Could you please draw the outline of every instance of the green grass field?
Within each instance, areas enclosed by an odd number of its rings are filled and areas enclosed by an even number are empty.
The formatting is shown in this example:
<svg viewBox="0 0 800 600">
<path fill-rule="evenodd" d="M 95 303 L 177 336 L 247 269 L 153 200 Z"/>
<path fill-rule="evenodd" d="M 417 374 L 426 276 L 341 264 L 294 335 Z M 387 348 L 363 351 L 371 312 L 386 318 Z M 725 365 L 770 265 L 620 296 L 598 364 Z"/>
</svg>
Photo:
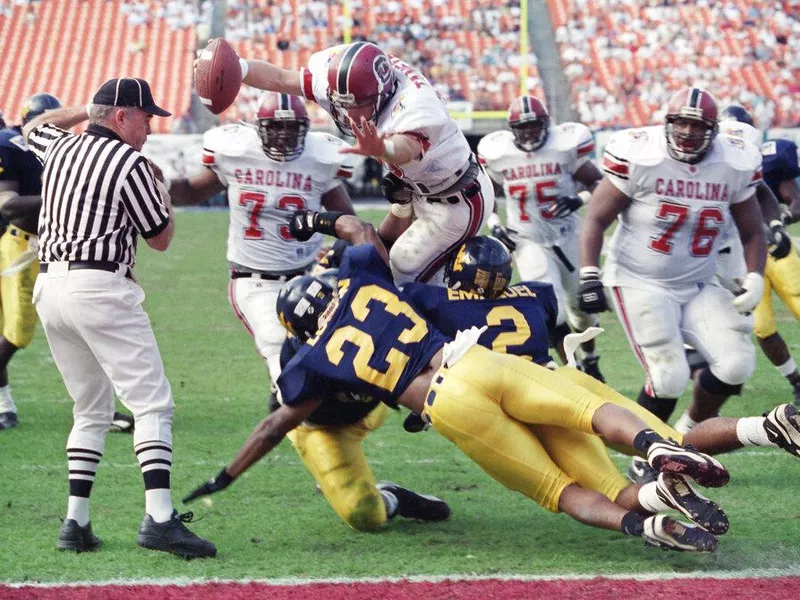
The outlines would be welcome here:
<svg viewBox="0 0 800 600">
<path fill-rule="evenodd" d="M 287 441 L 226 491 L 214 496 L 213 506 L 190 505 L 200 520 L 193 529 L 214 541 L 220 550 L 216 560 L 188 562 L 136 547 L 136 531 L 144 512 L 143 487 L 130 436 L 109 434 L 92 501 L 92 524 L 106 544 L 101 553 L 76 555 L 55 551 L 55 539 L 66 508 L 67 487 L 64 445 L 71 425 L 71 404 L 40 329 L 31 347 L 17 355 L 11 366 L 12 387 L 19 407 L 20 427 L 0 434 L 0 581 L 81 581 L 132 578 L 206 578 L 347 577 L 455 574 L 583 574 L 794 569 L 800 560 L 800 502 L 798 498 L 800 463 L 779 450 L 757 449 L 724 458 L 733 476 L 729 487 L 711 492 L 730 516 L 731 528 L 714 556 L 683 555 L 644 548 L 642 541 L 582 526 L 561 515 L 550 515 L 525 498 L 498 485 L 434 431 L 412 436 L 402 432 L 402 414 L 391 414 L 385 426 L 367 440 L 365 447 L 378 479 L 387 479 L 446 498 L 454 511 L 451 521 L 433 525 L 397 520 L 375 535 L 354 532 L 336 518 Z M 137 274 L 148 296 L 146 303 L 176 398 L 173 481 L 176 501 L 228 462 L 266 411 L 268 388 L 266 370 L 249 336 L 228 305 L 225 248 L 227 213 L 179 213 L 175 243 L 165 255 L 153 252 L 141 245 Z M 614 316 L 606 313 L 601 321 L 607 332 L 598 339 L 602 367 L 611 385 L 634 398 L 644 378 Z M 737 416 L 757 414 L 791 397 L 788 385 L 759 353 L 759 365 L 743 396 L 731 401 L 724 414 Z M 779 326 L 797 357 L 800 343 L 797 323 L 781 308 Z"/>
</svg>

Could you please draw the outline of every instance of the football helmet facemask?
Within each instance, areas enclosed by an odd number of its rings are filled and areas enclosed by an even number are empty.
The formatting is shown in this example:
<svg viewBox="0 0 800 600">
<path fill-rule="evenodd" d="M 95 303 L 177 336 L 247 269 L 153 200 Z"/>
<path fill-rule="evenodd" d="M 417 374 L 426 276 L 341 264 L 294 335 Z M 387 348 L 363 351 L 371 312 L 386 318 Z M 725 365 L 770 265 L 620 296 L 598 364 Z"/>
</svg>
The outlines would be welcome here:
<svg viewBox="0 0 800 600">
<path fill-rule="evenodd" d="M 463 243 L 445 266 L 445 280 L 449 289 L 476 292 L 486 299 L 493 299 L 499 297 L 506 289 L 511 279 L 512 273 L 512 258 L 505 246 L 497 239 L 487 236 L 476 236 Z"/>
<path fill-rule="evenodd" d="M 360 121 L 362 116 L 376 124 L 378 116 L 388 104 L 397 89 L 397 77 L 387 55 L 375 45 L 367 42 L 356 42 L 345 47 L 333 57 L 328 67 L 328 97 L 331 115 L 340 131 L 349 136 L 353 135 L 350 119 Z"/>
<path fill-rule="evenodd" d="M 526 95 L 516 98 L 508 108 L 508 122 L 515 139 L 516 146 L 521 150 L 527 152 L 532 152 L 542 147 L 548 139 L 550 120 L 549 112 L 541 100 L 533 96 Z"/>
<path fill-rule="evenodd" d="M 293 278 L 284 285 L 280 292 L 277 300 L 276 309 L 280 321 L 290 334 L 305 342 L 314 336 L 319 328 L 319 319 L 334 299 L 335 295 L 334 289 L 327 283 L 319 278 L 306 275 Z"/>
<path fill-rule="evenodd" d="M 668 153 L 676 160 L 691 164 L 697 163 L 704 158 L 718 132 L 718 113 L 716 101 L 712 94 L 701 88 L 685 88 L 675 93 L 670 99 L 667 106 L 665 131 Z"/>
<path fill-rule="evenodd" d="M 274 92 L 267 92 L 261 97 L 256 116 L 256 123 L 263 150 L 268 157 L 277 161 L 290 161 L 301 155 L 304 149 L 305 140 L 309 127 L 309 120 L 304 101 L 300 97 Z"/>
</svg>

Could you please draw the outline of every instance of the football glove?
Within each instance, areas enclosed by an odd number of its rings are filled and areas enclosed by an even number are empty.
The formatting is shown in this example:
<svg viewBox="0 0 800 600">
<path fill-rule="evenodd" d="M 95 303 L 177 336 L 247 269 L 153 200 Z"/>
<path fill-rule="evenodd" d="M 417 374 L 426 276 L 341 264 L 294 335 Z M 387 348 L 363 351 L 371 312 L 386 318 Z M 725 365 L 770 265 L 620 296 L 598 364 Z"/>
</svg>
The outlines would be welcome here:
<svg viewBox="0 0 800 600">
<path fill-rule="evenodd" d="M 550 215 L 554 218 L 562 218 L 566 217 L 579 209 L 583 206 L 583 200 L 578 195 L 574 196 L 559 196 L 547 209 Z"/>
<path fill-rule="evenodd" d="M 511 252 L 515 251 L 517 247 L 516 243 L 510 236 L 517 233 L 514 229 L 507 228 L 502 225 L 499 217 L 496 213 L 492 213 L 489 218 L 487 223 L 490 229 L 491 235 L 503 244 Z"/>
<path fill-rule="evenodd" d="M 309 210 L 301 210 L 291 214 L 288 218 L 288 224 L 291 235 L 297 240 L 302 242 L 307 241 L 316 233 L 322 233 L 328 235 L 335 236 L 335 226 L 336 220 L 344 214 L 340 212 L 320 212 Z"/>
<path fill-rule="evenodd" d="M 383 178 L 381 182 L 381 191 L 385 198 L 392 204 L 409 204 L 412 200 L 412 190 L 403 180 L 391 173 L 387 173 Z"/>
<path fill-rule="evenodd" d="M 792 245 L 790 236 L 785 230 L 782 222 L 778 220 L 773 220 L 770 224 L 769 230 L 768 249 L 770 256 L 777 260 L 784 258 L 791 252 Z"/>
<path fill-rule="evenodd" d="M 191 502 L 199 497 L 212 494 L 220 491 L 228 487 L 234 480 L 227 472 L 224 467 L 214 478 L 210 479 L 205 483 L 183 498 L 182 502 L 185 503 Z"/>
<path fill-rule="evenodd" d="M 754 272 L 750 272 L 741 280 L 740 287 L 740 291 L 737 292 L 733 302 L 737 311 L 742 314 L 748 314 L 752 312 L 761 300 L 763 295 L 765 285 L 763 277 L 758 273 Z"/>
<path fill-rule="evenodd" d="M 597 313 L 609 310 L 605 294 L 598 267 L 582 267 L 580 270 L 580 284 L 578 296 L 580 310 L 589 314 Z"/>
<path fill-rule="evenodd" d="M 781 218 L 784 224 L 788 226 L 788 225 L 792 224 L 793 220 L 793 215 L 791 207 L 785 204 L 780 203 L 780 212 Z"/>
</svg>

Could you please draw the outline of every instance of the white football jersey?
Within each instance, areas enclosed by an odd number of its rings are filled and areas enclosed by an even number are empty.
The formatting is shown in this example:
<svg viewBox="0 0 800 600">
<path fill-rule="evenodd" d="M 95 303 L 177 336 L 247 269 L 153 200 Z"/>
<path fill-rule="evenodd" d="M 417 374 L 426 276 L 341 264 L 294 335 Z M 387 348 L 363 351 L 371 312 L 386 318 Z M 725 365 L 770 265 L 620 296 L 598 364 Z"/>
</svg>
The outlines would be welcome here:
<svg viewBox="0 0 800 600">
<path fill-rule="evenodd" d="M 393 173 L 405 181 L 420 194 L 427 195 L 442 191 L 457 181 L 471 154 L 469 144 L 456 123 L 450 116 L 447 106 L 423 75 L 405 62 L 390 56 L 390 60 L 398 80 L 398 87 L 393 97 L 382 111 L 377 120 L 377 130 L 379 134 L 403 133 L 413 136 L 421 142 L 423 149 L 422 156 L 401 166 L 387 165 Z M 316 53 L 310 57 L 308 65 L 301 73 L 305 98 L 316 102 L 326 110 L 331 111 L 328 96 L 328 63 L 344 45 L 338 45 Z"/>
<path fill-rule="evenodd" d="M 756 148 L 740 139 L 718 135 L 703 160 L 693 165 L 675 160 L 668 153 L 663 125 L 618 132 L 612 136 L 604 150 L 604 170 L 611 183 L 632 200 L 619 216 L 619 223 L 610 243 L 604 270 L 604 283 L 611 286 L 658 287 L 683 302 L 698 291 L 698 286 L 709 282 L 715 274 L 720 233 L 725 231 L 732 222 L 730 205 L 751 199 L 761 178 L 761 158 Z"/>
<path fill-rule="evenodd" d="M 558 196 L 576 195 L 574 175 L 589 158 L 594 148 L 593 136 L 587 127 L 577 122 L 550 126 L 548 137 L 544 145 L 534 152 L 523 151 L 516 146 L 513 133 L 507 130 L 497 131 L 487 135 L 478 143 L 478 156 L 490 177 L 504 188 L 506 200 L 507 225 L 521 236 L 542 245 L 552 245 L 578 228 L 580 218 L 576 212 L 564 218 L 555 218 L 546 210 Z"/>
<path fill-rule="evenodd" d="M 230 216 L 227 251 L 227 259 L 231 262 L 253 270 L 269 272 L 289 272 L 303 269 L 312 262 L 324 238 L 318 234 L 305 243 L 292 239 L 287 226 L 287 216 L 298 209 L 320 210 L 322 195 L 342 184 L 339 178 L 351 176 L 353 170 L 351 159 L 338 151 L 347 143 L 327 133 L 309 132 L 306 136 L 304 149 L 301 155 L 291 161 L 278 161 L 267 157 L 262 148 L 261 140 L 255 128 L 239 123 L 209 130 L 204 134 L 202 163 L 213 170 L 222 184 L 228 188 Z"/>
<path fill-rule="evenodd" d="M 759 150 L 763 139 L 763 133 L 754 127 L 747 124 L 731 120 L 729 121 L 721 121 L 719 124 L 719 133 L 743 140 L 747 143 L 752 144 Z M 719 249 L 725 248 L 732 244 L 739 252 L 742 248 L 741 243 L 731 242 L 732 238 L 738 237 L 738 230 L 732 222 L 727 230 L 721 234 Z"/>
</svg>

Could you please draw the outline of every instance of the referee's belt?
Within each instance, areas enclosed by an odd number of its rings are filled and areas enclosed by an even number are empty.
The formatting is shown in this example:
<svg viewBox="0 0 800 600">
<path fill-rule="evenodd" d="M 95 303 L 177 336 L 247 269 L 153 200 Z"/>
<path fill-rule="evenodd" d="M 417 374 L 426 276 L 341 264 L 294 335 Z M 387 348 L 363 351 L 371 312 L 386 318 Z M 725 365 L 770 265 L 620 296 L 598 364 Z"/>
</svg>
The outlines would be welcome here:
<svg viewBox="0 0 800 600">
<path fill-rule="evenodd" d="M 27 241 L 38 236 L 34 234 L 27 232 L 14 225 L 10 225 L 7 230 L 10 235 L 21 238 Z"/>
<path fill-rule="evenodd" d="M 248 278 L 271 281 L 287 281 L 297 276 L 303 275 L 307 272 L 305 269 L 288 273 L 279 273 L 259 272 L 251 271 L 231 270 L 231 279 Z"/>
<path fill-rule="evenodd" d="M 120 268 L 120 264 L 115 262 L 107 261 L 68 261 L 68 270 L 99 270 L 114 273 L 118 272 Z M 47 273 L 49 268 L 50 263 L 44 263 L 40 263 L 40 273 Z M 125 277 L 129 279 L 133 279 L 132 273 L 130 268 L 125 268 Z"/>
</svg>

